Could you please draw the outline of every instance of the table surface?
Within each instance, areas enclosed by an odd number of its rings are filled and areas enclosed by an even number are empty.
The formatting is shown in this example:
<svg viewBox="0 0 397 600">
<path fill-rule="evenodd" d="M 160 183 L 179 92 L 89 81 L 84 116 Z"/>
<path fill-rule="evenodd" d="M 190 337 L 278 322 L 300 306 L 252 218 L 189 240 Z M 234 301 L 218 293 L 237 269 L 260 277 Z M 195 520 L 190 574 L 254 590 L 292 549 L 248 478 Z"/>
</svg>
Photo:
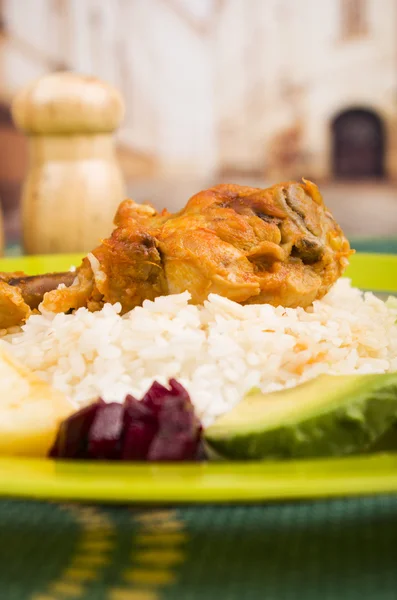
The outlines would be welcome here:
<svg viewBox="0 0 397 600">
<path fill-rule="evenodd" d="M 308 502 L 273 503 L 242 506 L 141 507 L 62 504 L 6 499 L 0 500 L 0 600 L 66 600 L 70 598 L 89 600 L 242 600 L 356 600 L 397 600 L 397 494 L 371 497 Z M 397 253 L 397 240 L 369 240 L 354 244 L 361 251 Z"/>
<path fill-rule="evenodd" d="M 395 600 L 397 596 L 397 496 L 386 495 L 357 499 L 245 506 L 200 506 L 147 509 L 120 507 L 70 505 L 4 500 L 0 503 L 0 593 L 3 600 L 62 600 L 67 598 L 101 600 L 220 600 L 340 600 Z"/>
</svg>

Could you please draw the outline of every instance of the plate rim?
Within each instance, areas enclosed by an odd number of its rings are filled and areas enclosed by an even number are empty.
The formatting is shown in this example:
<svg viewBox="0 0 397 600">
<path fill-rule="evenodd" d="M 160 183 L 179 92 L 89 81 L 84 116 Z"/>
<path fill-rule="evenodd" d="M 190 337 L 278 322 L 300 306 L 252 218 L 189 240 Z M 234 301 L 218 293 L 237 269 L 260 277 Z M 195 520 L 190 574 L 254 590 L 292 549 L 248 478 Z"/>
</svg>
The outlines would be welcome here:
<svg viewBox="0 0 397 600">
<path fill-rule="evenodd" d="M 192 504 L 233 502 L 237 503 L 318 499 L 397 493 L 397 453 L 384 453 L 376 455 L 288 461 L 266 461 L 176 464 L 127 463 L 61 461 L 29 458 L 0 458 L 0 497 L 111 503 L 138 503 L 161 504 L 171 503 Z"/>
</svg>

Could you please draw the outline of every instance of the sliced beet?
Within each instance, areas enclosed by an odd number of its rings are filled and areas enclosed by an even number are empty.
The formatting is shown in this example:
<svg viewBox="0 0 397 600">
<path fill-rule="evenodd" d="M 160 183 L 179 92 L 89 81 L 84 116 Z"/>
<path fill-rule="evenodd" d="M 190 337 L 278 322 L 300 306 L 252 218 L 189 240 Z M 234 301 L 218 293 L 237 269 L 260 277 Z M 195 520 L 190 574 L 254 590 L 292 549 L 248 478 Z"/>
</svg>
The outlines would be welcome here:
<svg viewBox="0 0 397 600">
<path fill-rule="evenodd" d="M 142 461 L 147 459 L 149 450 L 158 430 L 158 425 L 155 419 L 151 422 L 140 422 L 138 421 L 131 423 L 124 433 L 121 457 L 122 460 L 131 460 Z"/>
<path fill-rule="evenodd" d="M 149 389 L 142 398 L 141 402 L 151 410 L 157 415 L 161 410 L 164 399 L 164 397 L 170 394 L 170 391 L 165 387 L 156 381 L 155 380 Z"/>
<path fill-rule="evenodd" d="M 142 401 L 137 400 L 132 395 L 127 395 L 124 402 L 124 420 L 126 425 L 135 420 L 141 420 L 154 419 L 156 415 L 154 411 L 150 408 Z"/>
<path fill-rule="evenodd" d="M 188 431 L 197 427 L 197 420 L 195 415 L 193 406 L 190 401 L 190 399 L 186 400 L 184 398 L 173 396 L 167 396 L 164 400 L 162 408 L 159 414 L 159 425 L 161 430 L 170 432 L 175 434 L 180 431 Z"/>
<path fill-rule="evenodd" d="M 124 405 L 124 428 L 121 455 L 121 460 L 146 460 L 149 448 L 158 430 L 158 418 L 154 411 L 142 402 L 137 400 L 131 396 L 127 396 Z"/>
<path fill-rule="evenodd" d="M 49 456 L 53 458 L 82 459 L 87 457 L 87 439 L 88 433 L 95 418 L 98 411 L 105 403 L 102 399 L 98 399 L 98 401 L 90 405 L 79 410 L 63 421 L 61 424 L 54 444 L 50 451 Z"/>
<path fill-rule="evenodd" d="M 88 434 L 88 456 L 91 458 L 113 460 L 120 458 L 121 452 L 121 439 L 123 431 L 124 421 L 124 408 L 123 404 L 113 402 L 100 407 L 96 414 L 93 422 Z"/>
<path fill-rule="evenodd" d="M 171 393 L 173 396 L 177 396 L 182 399 L 191 404 L 191 400 L 189 395 L 186 389 L 176 380 L 172 378 L 172 379 L 169 380 L 169 385 L 171 389 Z"/>
<path fill-rule="evenodd" d="M 95 403 L 77 412 L 62 423 L 50 455 L 55 458 L 83 458 L 113 460 L 132 460 L 169 461 L 196 460 L 202 457 L 201 434 L 202 430 L 200 422 L 196 417 L 189 395 L 185 388 L 172 378 L 169 383 L 169 389 L 155 381 L 140 402 L 129 394 L 123 403 L 105 403 L 101 398 Z"/>
<path fill-rule="evenodd" d="M 195 415 L 193 406 L 186 390 L 175 380 L 170 381 L 171 392 L 165 395 L 158 417 L 159 421 L 159 430 L 148 452 L 148 460 L 153 461 L 159 461 L 192 460 L 197 458 L 199 449 L 199 445 L 201 434 L 201 425 Z"/>
<path fill-rule="evenodd" d="M 189 433 L 195 431 L 197 427 L 195 416 L 188 413 L 188 411 L 176 410 L 171 410 L 168 408 L 163 410 L 159 419 L 159 431 L 161 434 L 170 435 L 170 436 L 185 432 Z"/>
<path fill-rule="evenodd" d="M 198 450 L 199 434 L 198 430 L 193 431 L 175 433 L 171 435 L 160 433 L 156 436 L 149 450 L 147 458 L 150 461 L 185 461 L 197 459 Z"/>
</svg>

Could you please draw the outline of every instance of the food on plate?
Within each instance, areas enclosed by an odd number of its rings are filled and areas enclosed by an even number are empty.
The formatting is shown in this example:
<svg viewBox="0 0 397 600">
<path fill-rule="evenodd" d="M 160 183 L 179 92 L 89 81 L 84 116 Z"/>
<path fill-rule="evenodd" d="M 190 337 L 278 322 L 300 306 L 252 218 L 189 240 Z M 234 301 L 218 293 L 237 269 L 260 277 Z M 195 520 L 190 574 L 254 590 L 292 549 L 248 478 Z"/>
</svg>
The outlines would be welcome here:
<svg viewBox="0 0 397 600">
<path fill-rule="evenodd" d="M 363 451 L 369 447 L 397 422 L 397 372 L 388 374 L 332 376 L 324 375 L 293 388 L 265 395 L 259 390 L 252 391 L 232 410 L 218 418 L 205 432 L 205 438 L 210 447 L 220 456 L 231 459 L 295 458 L 345 455 Z"/>
<path fill-rule="evenodd" d="M 46 456 L 55 438 L 60 422 L 71 414 L 74 409 L 73 405 L 61 391 L 54 389 L 39 377 L 14 359 L 0 345 L 0 377 L 1 383 L 0 406 L 0 455 L 21 456 Z"/>
<path fill-rule="evenodd" d="M 394 423 L 378 438 L 374 442 L 367 450 L 368 453 L 391 452 L 390 451 L 397 452 L 397 418 Z"/>
<path fill-rule="evenodd" d="M 293 386 L 324 373 L 338 375 L 397 371 L 397 309 L 374 296 L 351 287 L 349 280 L 341 278 L 324 298 L 315 302 L 308 309 L 276 307 L 265 304 L 242 305 L 212 293 L 203 305 L 190 305 L 188 292 L 147 301 L 121 317 L 119 304 L 106 306 L 93 314 L 83 307 L 73 314 L 44 313 L 31 316 L 20 332 L 10 334 L 3 338 L 10 353 L 54 387 L 66 394 L 77 406 L 84 406 L 100 397 L 107 401 L 123 401 L 128 393 L 140 399 L 155 379 L 164 385 L 173 376 L 188 390 L 198 416 L 205 427 L 234 407 L 251 388 L 256 387 L 266 393 Z"/>
<path fill-rule="evenodd" d="M 72 270 L 68 272 L 44 274 L 39 277 L 35 276 L 27 276 L 22 273 L 4 274 L 0 274 L 0 280 L 4 281 L 11 286 L 19 290 L 24 301 L 28 305 L 30 309 L 37 309 L 39 305 L 42 301 L 45 293 L 55 289 L 61 284 L 68 286 L 72 284 L 75 278 L 75 274 Z"/>
<path fill-rule="evenodd" d="M 196 416 L 188 393 L 176 380 L 170 379 L 168 389 L 155 381 L 140 401 L 128 394 L 123 403 L 107 403 L 100 399 L 70 416 L 62 422 L 55 442 L 50 452 L 51 458 L 83 459 L 170 461 L 193 460 L 199 458 L 202 427 Z"/>
<path fill-rule="evenodd" d="M 3 349 L 47 387 L 41 398 L 55 397 L 54 406 L 66 406 L 58 421 L 43 411 L 54 441 L 50 455 L 57 458 L 124 460 L 191 460 L 201 456 L 201 422 L 211 453 L 238 459 L 337 455 L 369 451 L 389 433 L 397 430 L 397 303 L 392 299 L 387 302 L 352 287 L 349 281 L 341 277 L 351 252 L 348 241 L 325 207 L 316 186 L 305 180 L 277 185 L 265 190 L 224 184 L 196 194 L 178 214 L 158 213 L 151 207 L 124 200 L 115 217 L 115 230 L 72 272 L 29 277 L 20 272 L 0 275 L 0 323 Z M 44 425 L 39 404 L 36 419 L 30 423 L 32 440 Z M 39 451 L 48 453 L 50 433 Z"/>
<path fill-rule="evenodd" d="M 29 306 L 25 301 L 19 288 L 10 285 L 0 277 L 0 329 L 7 329 L 18 325 L 26 321 L 32 312 Z"/>
<path fill-rule="evenodd" d="M 261 390 L 266 405 L 274 398 L 281 400 L 276 409 L 280 419 L 288 417 L 284 397 L 291 397 L 291 404 L 301 405 L 299 384 L 325 373 L 336 375 L 352 374 L 352 385 L 339 385 L 339 376 L 321 382 L 321 391 L 309 401 L 314 414 L 326 414 L 334 428 L 323 429 L 323 441 L 308 448 L 316 455 L 324 454 L 326 446 L 334 454 L 368 450 L 368 441 L 376 449 L 375 433 L 382 439 L 386 425 L 393 431 L 392 419 L 397 413 L 381 384 L 383 378 L 396 376 L 375 374 L 397 371 L 397 308 L 393 301 L 383 302 L 371 293 L 363 293 L 351 287 L 348 280 L 342 278 L 323 299 L 316 301 L 308 309 L 276 307 L 264 304 L 244 306 L 212 293 L 203 305 L 190 305 L 188 293 L 158 298 L 121 316 L 121 306 L 108 304 L 100 311 L 92 313 L 83 307 L 73 314 L 32 314 L 21 331 L 5 336 L 1 343 L 4 350 L 53 387 L 83 410 L 68 419 L 67 436 L 58 437 L 59 456 L 85 455 L 91 418 L 99 407 L 92 403 L 101 396 L 102 415 L 90 456 L 117 458 L 121 416 L 126 409 L 122 404 L 128 393 L 140 399 L 155 380 L 163 384 L 174 376 L 189 393 L 198 419 L 202 422 L 208 439 L 214 440 L 213 432 L 222 416 L 244 407 L 244 397 L 253 387 Z M 363 390 L 361 413 L 358 409 L 352 391 L 372 380 L 377 398 L 372 402 Z M 22 455 L 27 452 L 29 438 L 38 435 L 36 421 L 32 420 L 17 441 Z M 148 454 L 138 452 L 142 439 L 136 438 L 137 429 L 129 428 L 131 454 L 136 459 L 148 459 Z M 282 423 L 264 426 L 260 433 L 269 436 L 266 443 L 270 443 Z M 39 407 L 34 416 L 42 427 L 47 425 L 48 414 Z M 102 423 L 107 424 L 110 416 L 114 437 L 101 434 Z M 334 409 L 338 415 L 348 412 L 350 420 L 336 421 Z M 303 443 L 293 451 L 302 456 L 308 449 Z M 252 432 L 248 431 L 246 457 L 251 456 L 252 446 L 248 439 Z M 2 379 L 9 381 L 11 391 L 15 394 L 12 381 L 6 373 Z M 280 447 L 274 443 L 273 455 L 281 455 Z M 234 439 L 239 437 L 231 426 L 228 434 Z M 347 438 L 342 438 L 336 424 L 340 424 Z M 310 414 L 300 412 L 297 418 L 303 420 Z M 291 388 L 279 394 L 272 393 L 283 388 Z M 259 408 L 256 423 L 262 424 Z M 177 441 L 173 433 L 167 440 Z M 54 435 L 52 420 L 49 427 Z"/>
<path fill-rule="evenodd" d="M 24 322 L 41 303 L 46 292 L 56 289 L 60 284 L 65 285 L 71 285 L 75 278 L 75 274 L 71 271 L 64 273 L 45 274 L 39 276 L 27 276 L 21 272 L 13 273 L 0 273 L 0 327 L 4 329 L 19 325 Z"/>
<path fill-rule="evenodd" d="M 41 285 L 40 275 L 33 303 L 26 291 L 26 282 L 20 286 L 5 279 L 0 295 L 6 295 L 8 304 L 15 296 L 16 310 L 11 314 L 0 312 L 0 328 L 22 324 L 36 306 L 42 292 L 44 310 L 54 312 L 68 312 L 85 306 L 92 311 L 100 310 L 106 303 L 120 303 L 124 313 L 155 297 L 189 291 L 192 303 L 201 304 L 212 292 L 240 303 L 266 303 L 288 307 L 307 307 L 315 300 L 323 297 L 343 272 L 352 251 L 341 229 L 325 206 L 317 186 L 309 181 L 280 183 L 265 190 L 229 184 L 220 185 L 194 195 L 182 210 L 175 214 L 165 211 L 158 213 L 149 205 L 140 205 L 128 199 L 121 204 L 115 218 L 115 231 L 87 256 L 72 278 L 70 274 L 56 278 L 52 275 Z M 33 282 L 31 278 L 28 283 L 31 289 Z M 54 289 L 48 290 L 53 281 Z"/>
</svg>

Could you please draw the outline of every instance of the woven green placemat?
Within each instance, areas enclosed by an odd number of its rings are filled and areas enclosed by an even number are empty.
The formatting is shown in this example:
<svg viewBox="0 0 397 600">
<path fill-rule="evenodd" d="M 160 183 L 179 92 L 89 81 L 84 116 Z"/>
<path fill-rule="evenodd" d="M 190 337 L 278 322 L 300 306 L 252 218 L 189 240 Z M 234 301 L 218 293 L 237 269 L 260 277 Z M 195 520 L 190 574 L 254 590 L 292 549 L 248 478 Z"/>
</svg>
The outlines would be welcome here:
<svg viewBox="0 0 397 600">
<path fill-rule="evenodd" d="M 397 598 L 397 495 L 357 499 L 248 506 L 204 506 L 187 508 L 138 510 L 125 507 L 77 506 L 5 500 L 0 502 L 0 598 L 8 600 L 63 600 L 68 598 L 102 600 L 199 600 L 260 600 L 393 600 Z"/>
</svg>

